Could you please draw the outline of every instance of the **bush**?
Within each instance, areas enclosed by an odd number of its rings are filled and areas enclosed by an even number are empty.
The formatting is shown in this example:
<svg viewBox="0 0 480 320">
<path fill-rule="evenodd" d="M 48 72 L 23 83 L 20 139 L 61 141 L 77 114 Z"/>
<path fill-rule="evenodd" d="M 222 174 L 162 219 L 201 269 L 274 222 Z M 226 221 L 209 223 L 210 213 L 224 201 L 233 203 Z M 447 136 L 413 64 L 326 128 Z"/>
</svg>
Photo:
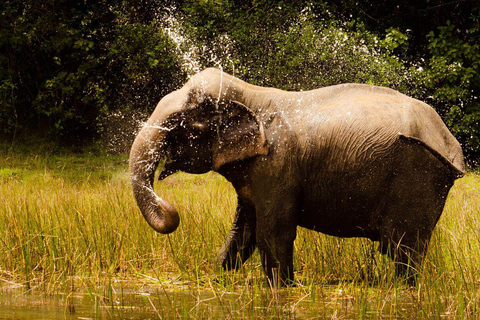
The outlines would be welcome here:
<svg viewBox="0 0 480 320">
<path fill-rule="evenodd" d="M 145 14 L 127 1 L 98 1 L 93 6 L 81 1 L 26 1 L 8 0 L 3 3 L 2 27 L 0 31 L 0 97 L 3 111 L 0 117 L 0 126 L 5 134 L 12 136 L 19 131 L 26 133 L 35 132 L 72 141 L 89 141 L 98 135 L 99 125 L 108 115 L 120 111 L 138 110 L 151 111 L 160 97 L 180 85 L 186 76 L 182 70 L 172 42 L 157 22 L 154 14 Z"/>
<path fill-rule="evenodd" d="M 431 57 L 427 64 L 426 85 L 432 92 L 433 103 L 444 117 L 447 124 L 453 132 L 463 143 L 464 148 L 470 161 L 476 161 L 480 155 L 480 46 L 480 37 L 479 16 L 472 16 L 472 27 L 465 30 L 458 29 L 449 21 L 428 34 L 428 47 Z"/>
</svg>

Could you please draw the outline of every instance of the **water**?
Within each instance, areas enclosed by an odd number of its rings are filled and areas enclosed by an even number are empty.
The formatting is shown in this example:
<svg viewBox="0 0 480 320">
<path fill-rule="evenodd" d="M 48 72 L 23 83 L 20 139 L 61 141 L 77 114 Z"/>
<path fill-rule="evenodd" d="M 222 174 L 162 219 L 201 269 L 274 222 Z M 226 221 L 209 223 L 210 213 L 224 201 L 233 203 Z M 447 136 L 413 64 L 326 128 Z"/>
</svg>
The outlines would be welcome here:
<svg viewBox="0 0 480 320">
<path fill-rule="evenodd" d="M 158 319 L 158 315 L 152 307 L 150 303 L 153 299 L 146 293 L 127 291 L 122 293 L 114 294 L 112 301 L 99 295 L 82 292 L 77 292 L 69 294 L 46 294 L 34 292 L 27 293 L 20 291 L 9 291 L 0 292 L 0 319 L 107 319 L 111 318 L 132 319 Z"/>
<path fill-rule="evenodd" d="M 210 47 L 206 45 L 200 46 L 196 45 L 193 40 L 186 35 L 183 27 L 183 23 L 182 19 L 174 14 L 175 8 L 171 8 L 166 14 L 159 15 L 157 19 L 162 22 L 162 28 L 168 35 L 175 45 L 177 55 L 181 58 L 182 64 L 182 68 L 187 74 L 189 78 L 198 73 L 207 67 L 214 66 L 223 70 L 224 65 L 232 68 L 232 73 L 235 74 L 235 65 L 233 60 L 235 43 L 230 38 L 228 34 L 224 33 L 218 36 L 213 43 L 210 43 Z"/>
<path fill-rule="evenodd" d="M 110 294 L 106 298 L 103 294 L 85 292 L 85 290 L 68 294 L 46 294 L 35 292 L 27 293 L 15 290 L 4 291 L 0 293 L 0 319 L 108 319 L 112 318 L 119 319 L 158 319 L 166 316 L 175 318 L 177 314 L 176 308 L 169 308 L 171 304 L 180 301 L 186 306 L 193 306 L 197 301 L 197 297 L 189 292 L 162 292 L 154 290 L 141 290 L 121 289 L 117 288 L 114 293 Z"/>
<path fill-rule="evenodd" d="M 215 318 L 222 319 L 229 315 L 235 318 L 251 314 L 265 314 L 274 315 L 279 313 L 284 315 L 293 314 L 291 310 L 280 308 L 276 305 L 274 300 L 266 302 L 263 306 L 249 306 L 239 302 L 237 310 L 233 306 L 240 295 L 233 293 L 223 293 L 220 299 L 215 293 L 198 291 L 183 290 L 171 291 L 155 290 L 134 292 L 130 290 L 114 293 L 112 300 L 83 292 L 79 292 L 68 295 L 62 294 L 48 295 L 36 293 L 4 292 L 0 295 L 0 319 L 107 319 L 111 318 L 136 319 L 183 318 Z M 301 314 L 305 314 L 305 310 L 299 309 Z"/>
<path fill-rule="evenodd" d="M 260 319 L 279 318 L 283 319 L 308 318 L 348 318 L 389 316 L 406 317 L 410 315 L 415 316 L 416 310 L 408 294 L 396 296 L 396 302 L 386 301 L 384 296 L 370 287 L 363 295 L 338 286 L 325 286 L 314 292 L 301 288 L 274 290 L 252 286 L 239 287 L 233 292 L 215 289 L 211 290 L 196 290 L 190 287 L 180 285 L 177 289 L 164 289 L 160 286 L 156 285 L 133 289 L 129 288 L 112 287 L 108 290 L 104 287 L 94 293 L 84 289 L 67 294 L 46 294 L 34 291 L 26 292 L 22 289 L 0 289 L 0 319 L 162 319 L 222 319 L 226 318 L 237 319 L 253 318 Z"/>
</svg>

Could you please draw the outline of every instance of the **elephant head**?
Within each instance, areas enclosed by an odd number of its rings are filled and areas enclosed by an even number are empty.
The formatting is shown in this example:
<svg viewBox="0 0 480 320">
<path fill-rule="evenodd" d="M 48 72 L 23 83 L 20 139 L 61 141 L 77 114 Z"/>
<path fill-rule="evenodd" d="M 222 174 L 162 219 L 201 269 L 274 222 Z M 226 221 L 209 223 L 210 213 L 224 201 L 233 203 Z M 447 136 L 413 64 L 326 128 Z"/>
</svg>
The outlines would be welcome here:
<svg viewBox="0 0 480 320">
<path fill-rule="evenodd" d="M 172 233 L 179 225 L 179 216 L 175 208 L 169 201 L 157 196 L 153 189 L 154 175 L 157 167 L 161 161 L 165 160 L 165 166 L 159 178 L 162 179 L 175 172 L 180 171 L 191 173 L 204 173 L 212 170 L 218 170 L 227 163 L 242 160 L 259 155 L 268 155 L 268 150 L 263 126 L 252 109 L 234 99 L 242 96 L 239 87 L 231 80 L 228 86 L 223 85 L 226 80 L 218 70 L 211 70 L 191 79 L 183 88 L 167 95 L 160 101 L 150 118 L 138 134 L 132 146 L 129 159 L 131 180 L 135 197 L 143 216 L 152 228 L 160 233 Z"/>
</svg>

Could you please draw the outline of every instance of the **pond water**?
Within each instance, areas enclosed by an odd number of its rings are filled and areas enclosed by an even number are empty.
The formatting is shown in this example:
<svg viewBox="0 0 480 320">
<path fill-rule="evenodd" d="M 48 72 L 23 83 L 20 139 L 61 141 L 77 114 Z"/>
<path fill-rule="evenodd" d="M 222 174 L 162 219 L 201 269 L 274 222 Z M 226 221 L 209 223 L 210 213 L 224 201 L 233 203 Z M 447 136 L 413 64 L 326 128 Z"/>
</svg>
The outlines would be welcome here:
<svg viewBox="0 0 480 320">
<path fill-rule="evenodd" d="M 107 290 L 103 289 L 91 292 L 87 289 L 78 289 L 69 294 L 46 294 L 33 291 L 27 291 L 23 288 L 11 289 L 0 289 L 0 319 L 153 319 L 243 319 L 247 318 L 266 319 L 278 318 L 283 319 L 350 318 L 373 318 L 393 316 L 403 318 L 415 314 L 409 297 L 401 297 L 395 302 L 385 300 L 384 296 L 372 293 L 364 295 L 344 292 L 336 286 L 331 286 L 321 292 L 307 292 L 300 289 L 284 289 L 276 291 L 251 287 L 241 288 L 233 292 L 215 290 L 194 290 L 190 288 L 164 289 L 155 285 L 133 289 L 111 287 Z"/>
<path fill-rule="evenodd" d="M 108 319 L 112 318 L 127 319 L 159 319 L 158 315 L 152 307 L 149 301 L 152 300 L 147 293 L 141 293 L 127 292 L 123 295 L 114 295 L 112 301 L 96 294 L 92 294 L 84 292 L 77 292 L 69 294 L 45 294 L 33 292 L 23 292 L 19 290 L 8 290 L 0 293 L 0 319 Z"/>
<path fill-rule="evenodd" d="M 177 291 L 164 292 L 154 288 L 140 289 L 110 288 L 110 290 L 95 290 L 98 292 L 91 292 L 87 289 L 82 289 L 69 293 L 46 294 L 33 291 L 28 292 L 23 289 L 7 290 L 0 291 L 0 319 L 112 319 L 143 319 L 182 318 L 189 317 L 188 313 L 178 314 L 183 309 L 187 311 L 197 304 L 199 299 L 198 295 L 188 291 Z"/>
</svg>

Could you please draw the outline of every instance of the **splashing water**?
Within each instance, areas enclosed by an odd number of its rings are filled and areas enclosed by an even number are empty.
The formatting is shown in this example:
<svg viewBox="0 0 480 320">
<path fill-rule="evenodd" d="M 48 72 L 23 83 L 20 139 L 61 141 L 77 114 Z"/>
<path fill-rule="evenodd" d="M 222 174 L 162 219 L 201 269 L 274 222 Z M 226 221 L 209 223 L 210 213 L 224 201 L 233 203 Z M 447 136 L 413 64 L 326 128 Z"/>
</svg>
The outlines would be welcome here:
<svg viewBox="0 0 480 320">
<path fill-rule="evenodd" d="M 100 124 L 99 129 L 106 141 L 106 147 L 109 152 L 116 153 L 127 153 L 130 149 L 133 140 L 145 123 L 145 115 L 140 110 L 126 111 L 122 111 L 118 110 L 107 115 L 104 120 Z"/>
<path fill-rule="evenodd" d="M 178 55 L 182 58 L 182 68 L 187 74 L 189 79 L 206 67 L 214 66 L 223 71 L 225 61 L 231 66 L 232 75 L 235 75 L 235 64 L 233 60 L 233 53 L 234 43 L 226 33 L 219 36 L 215 42 L 210 44 L 210 47 L 204 44 L 200 46 L 195 44 L 191 39 L 186 36 L 182 23 L 182 20 L 176 17 L 174 7 L 161 16 L 160 15 L 158 20 L 163 22 L 162 28 L 175 44 Z M 219 92 L 216 98 L 216 107 L 218 108 L 223 92 L 228 90 L 228 85 L 224 87 L 223 78 L 223 72 L 220 84 Z M 217 51 L 221 54 L 221 58 L 217 55 Z M 201 61 L 205 61 L 202 65 Z"/>
<path fill-rule="evenodd" d="M 182 57 L 182 68 L 187 74 L 189 78 L 198 73 L 207 66 L 215 66 L 223 70 L 223 61 L 228 61 L 231 65 L 232 69 L 235 70 L 235 68 L 231 53 L 234 44 L 227 34 L 223 34 L 218 38 L 217 43 L 214 43 L 210 49 L 207 45 L 198 46 L 186 35 L 181 21 L 174 13 L 176 8 L 173 7 L 167 10 L 167 13 L 157 16 L 158 21 L 162 21 L 162 28 L 167 34 L 176 46 L 176 50 L 180 57 Z M 222 52 L 223 59 L 220 59 L 216 53 L 217 50 Z M 206 61 L 206 63 L 202 63 L 201 60 Z"/>
<path fill-rule="evenodd" d="M 189 77 L 201 71 L 202 68 L 199 59 L 200 56 L 198 47 L 194 45 L 192 41 L 187 37 L 185 35 L 183 28 L 178 20 L 174 14 L 175 8 L 168 9 L 168 13 L 158 17 L 158 21 L 162 21 L 163 25 L 162 28 L 176 45 L 176 49 L 182 58 L 182 67 L 187 73 Z"/>
</svg>

